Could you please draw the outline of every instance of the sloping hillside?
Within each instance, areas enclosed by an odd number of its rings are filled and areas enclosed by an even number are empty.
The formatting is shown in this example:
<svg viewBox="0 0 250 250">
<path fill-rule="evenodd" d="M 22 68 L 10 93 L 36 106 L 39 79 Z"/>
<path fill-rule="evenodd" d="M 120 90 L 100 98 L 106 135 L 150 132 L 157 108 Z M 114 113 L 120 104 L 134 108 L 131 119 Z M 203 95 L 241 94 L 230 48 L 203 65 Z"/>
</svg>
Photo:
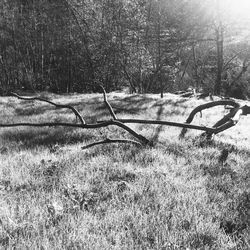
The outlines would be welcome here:
<svg viewBox="0 0 250 250">
<path fill-rule="evenodd" d="M 207 144 L 199 138 L 200 132 L 190 130 L 183 140 L 178 139 L 181 128 L 150 125 L 128 125 L 156 143 L 154 147 L 140 147 L 132 145 L 101 145 L 84 150 L 80 147 L 101 139 L 110 138 L 131 138 L 123 130 L 113 127 L 89 130 L 66 128 L 30 128 L 26 127 L 0 128 L 0 248 L 13 249 L 178 249 L 250 249 L 250 117 L 242 117 L 238 125 L 215 137 L 213 143 Z M 204 100 L 186 99 L 170 94 L 161 99 L 154 95 L 126 95 L 119 93 L 111 93 L 109 99 L 116 113 L 119 118 L 144 118 L 183 122 L 194 107 L 205 102 Z M 0 99 L 0 111 L 1 123 L 10 122 L 74 121 L 75 117 L 67 110 L 57 110 L 44 103 L 23 101 L 10 97 Z M 71 104 L 79 110 L 87 122 L 94 122 L 98 120 L 109 119 L 109 114 L 103 102 L 102 95 L 98 94 L 89 95 L 48 96 L 56 102 Z M 221 107 L 211 110 L 204 111 L 201 117 L 197 115 L 194 124 L 213 125 L 226 111 Z M 226 163 L 219 160 L 223 149 L 230 150 Z"/>
</svg>

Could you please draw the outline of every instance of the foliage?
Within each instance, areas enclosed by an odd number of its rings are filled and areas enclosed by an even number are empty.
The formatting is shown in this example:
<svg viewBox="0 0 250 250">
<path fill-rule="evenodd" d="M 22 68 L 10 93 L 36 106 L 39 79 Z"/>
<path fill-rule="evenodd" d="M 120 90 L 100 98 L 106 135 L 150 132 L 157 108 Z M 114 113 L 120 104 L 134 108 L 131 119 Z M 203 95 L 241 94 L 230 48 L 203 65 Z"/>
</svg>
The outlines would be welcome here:
<svg viewBox="0 0 250 250">
<path fill-rule="evenodd" d="M 183 90 L 191 86 L 200 89 L 214 90 L 215 86 L 221 85 L 229 71 L 238 68 L 238 72 L 244 58 L 237 56 L 243 45 L 248 50 L 249 45 L 225 41 L 239 33 L 238 26 L 228 28 L 226 21 L 222 20 L 223 24 L 219 23 L 210 1 L 186 0 L 142 0 L 138 1 L 122 0 L 115 1 L 93 0 L 74 0 L 52 1 L 48 0 L 28 1 L 11 0 L 13 1 L 1 1 L 0 6 L 0 39 L 0 93 L 4 94 L 13 89 L 34 90 L 49 90 L 54 92 L 93 91 L 91 84 L 96 81 L 102 82 L 107 91 L 129 87 L 131 92 L 158 92 Z M 222 52 L 218 53 L 218 46 L 225 46 Z M 229 46 L 235 43 L 235 52 Z M 230 61 L 231 56 L 235 58 Z M 224 59 L 224 69 L 222 65 Z"/>
</svg>

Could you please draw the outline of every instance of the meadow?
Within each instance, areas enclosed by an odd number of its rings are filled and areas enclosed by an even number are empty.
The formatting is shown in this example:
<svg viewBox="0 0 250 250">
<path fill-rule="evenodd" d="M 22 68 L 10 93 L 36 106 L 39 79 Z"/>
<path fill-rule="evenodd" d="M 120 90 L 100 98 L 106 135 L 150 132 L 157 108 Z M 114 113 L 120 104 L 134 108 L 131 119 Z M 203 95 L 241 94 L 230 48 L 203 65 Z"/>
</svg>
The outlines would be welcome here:
<svg viewBox="0 0 250 250">
<path fill-rule="evenodd" d="M 154 142 L 154 146 L 143 147 L 129 144 L 110 144 L 100 145 L 83 150 L 82 147 L 105 138 L 132 138 L 127 132 L 116 127 L 93 129 L 82 129 L 58 127 L 50 127 L 36 128 L 28 127 L 0 128 L 0 249 L 159 249 L 164 250 L 187 249 L 250 249 L 250 117 L 246 116 L 234 127 L 214 137 L 210 144 L 201 139 L 199 131 L 189 130 L 185 138 L 179 139 L 181 128 L 141 124 L 128 124 L 135 130 Z M 127 95 L 123 93 L 115 92 L 108 95 L 110 102 L 119 118 L 137 118 L 184 122 L 193 108 L 208 101 L 183 98 L 167 93 L 162 100 L 157 95 Z M 13 97 L 0 97 L 0 111 L 1 123 L 61 121 L 75 123 L 75 117 L 70 111 L 57 109 L 45 103 L 24 101 Z M 88 123 L 92 123 L 111 118 L 105 105 L 101 94 L 82 94 L 58 95 L 43 93 L 42 95 L 57 103 L 69 104 L 77 108 Z M 212 125 L 227 112 L 223 107 L 203 111 L 202 117 L 198 114 L 193 123 L 201 125 Z M 220 162 L 219 158 L 223 149 L 229 149 L 229 154 L 226 162 Z"/>
</svg>

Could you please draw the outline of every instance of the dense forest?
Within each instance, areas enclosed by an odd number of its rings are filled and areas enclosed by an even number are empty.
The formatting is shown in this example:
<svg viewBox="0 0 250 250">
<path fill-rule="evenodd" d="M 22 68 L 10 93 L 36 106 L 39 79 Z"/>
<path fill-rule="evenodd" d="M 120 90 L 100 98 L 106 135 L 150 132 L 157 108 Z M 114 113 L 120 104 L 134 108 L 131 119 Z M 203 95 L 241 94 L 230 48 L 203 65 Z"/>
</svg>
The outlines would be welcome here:
<svg viewBox="0 0 250 250">
<path fill-rule="evenodd" d="M 247 20 L 236 20 L 219 5 L 219 1 L 212 0 L 69 0 L 3 0 L 0 3 L 0 94 L 5 95 L 11 90 L 48 91 L 59 93 L 82 92 L 96 91 L 93 87 L 96 82 L 101 83 L 107 91 L 127 89 L 131 92 L 144 93 L 155 93 L 174 92 L 192 87 L 198 91 L 209 92 L 219 95 L 232 96 L 244 99 L 248 97 L 250 92 L 250 74 L 248 70 L 250 59 L 250 44 L 244 39 L 247 35 L 244 27 L 248 27 Z"/>
</svg>

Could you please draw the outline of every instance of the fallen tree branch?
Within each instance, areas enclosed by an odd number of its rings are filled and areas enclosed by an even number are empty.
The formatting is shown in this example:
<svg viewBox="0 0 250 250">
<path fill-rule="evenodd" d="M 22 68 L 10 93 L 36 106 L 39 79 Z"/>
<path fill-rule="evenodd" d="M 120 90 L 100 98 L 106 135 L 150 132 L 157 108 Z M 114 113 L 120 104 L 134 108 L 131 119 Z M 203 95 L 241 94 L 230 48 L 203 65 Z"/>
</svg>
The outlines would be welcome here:
<svg viewBox="0 0 250 250">
<path fill-rule="evenodd" d="M 235 122 L 232 120 L 230 120 L 228 121 L 219 127 L 218 127 L 214 133 L 215 134 L 217 134 L 230 128 L 234 126 L 235 126 Z"/>
<path fill-rule="evenodd" d="M 236 125 L 239 121 L 241 116 L 244 115 L 250 114 L 250 107 L 246 105 L 244 106 L 235 108 L 230 111 L 230 113 L 225 116 L 214 125 L 213 127 L 215 130 L 211 133 L 212 132 L 207 132 L 204 134 L 202 135 L 205 135 L 207 139 L 211 139 L 213 134 L 217 134 L 226 130 Z"/>
<path fill-rule="evenodd" d="M 78 111 L 73 107 L 69 105 L 67 105 L 57 104 L 51 101 L 38 97 L 23 97 L 18 95 L 18 94 L 11 92 L 10 95 L 11 95 L 18 98 L 19 99 L 29 101 L 33 101 L 35 100 L 48 103 L 56 107 L 57 108 L 66 108 L 72 110 L 76 117 L 78 117 L 81 122 L 81 124 L 85 124 L 85 121 L 84 120 Z"/>
<path fill-rule="evenodd" d="M 193 129 L 198 130 L 209 132 L 213 132 L 214 130 L 213 128 L 202 126 L 194 125 L 186 123 L 170 122 L 166 121 L 152 120 L 132 119 L 118 119 L 117 121 L 124 123 L 129 123 L 146 124 L 164 125 L 170 126 L 174 126 L 177 127 Z"/>
<path fill-rule="evenodd" d="M 44 126 L 53 127 L 60 126 L 76 128 L 87 129 L 96 129 L 111 126 L 116 126 L 123 129 L 131 135 L 139 141 L 123 139 L 110 139 L 108 138 L 104 140 L 95 142 L 85 146 L 81 149 L 85 149 L 93 146 L 110 143 L 130 143 L 138 145 L 153 145 L 152 142 L 126 125 L 126 123 L 145 124 L 153 124 L 171 126 L 179 127 L 183 128 L 180 136 L 184 136 L 188 128 L 189 129 L 194 129 L 204 131 L 208 138 L 212 136 L 213 134 L 217 134 L 237 124 L 241 116 L 250 114 L 250 107 L 246 105 L 241 107 L 239 104 L 232 100 L 224 100 L 207 103 L 199 106 L 192 110 L 185 123 L 172 122 L 166 121 L 153 120 L 137 119 L 118 119 L 116 116 L 112 107 L 108 101 L 106 91 L 102 85 L 98 85 L 102 90 L 104 98 L 104 102 L 109 110 L 110 114 L 113 119 L 106 121 L 100 121 L 96 123 L 92 124 L 86 124 L 82 117 L 76 109 L 69 105 L 65 105 L 57 104 L 53 102 L 37 97 L 22 97 L 14 93 L 10 93 L 14 96 L 20 99 L 29 101 L 36 100 L 46 102 L 59 108 L 66 108 L 71 109 L 80 120 L 81 124 L 68 123 L 62 122 L 29 123 L 29 122 L 20 123 L 16 123 L 8 124 L 0 123 L 0 127 L 16 127 L 20 126 L 39 127 L 46 127 Z M 221 105 L 228 105 L 232 107 L 231 111 L 215 124 L 212 128 L 210 127 L 201 126 L 190 124 L 193 120 L 195 115 L 203 110 L 214 107 Z"/>
<path fill-rule="evenodd" d="M 111 120 L 110 123 L 111 121 L 113 125 L 116 125 L 124 129 L 135 137 L 141 141 L 145 144 L 150 144 L 151 142 L 143 136 L 140 134 L 139 134 L 123 123 L 119 121 Z"/>
<path fill-rule="evenodd" d="M 124 139 L 111 139 L 107 138 L 107 139 L 100 141 L 92 143 L 82 147 L 81 149 L 85 150 L 86 149 L 94 146 L 103 144 L 118 143 L 122 143 L 127 144 L 129 143 L 137 145 L 142 146 L 142 144 L 136 141 Z"/>
<path fill-rule="evenodd" d="M 239 109 L 240 108 L 235 108 L 231 110 L 228 114 L 224 116 L 221 120 L 217 121 L 215 125 L 213 125 L 213 128 L 216 128 L 224 124 L 230 120 L 235 115 Z"/>
<path fill-rule="evenodd" d="M 239 122 L 240 118 L 240 117 L 243 113 L 243 112 L 242 108 L 235 108 L 228 114 L 223 118 L 216 123 L 213 127 L 214 128 L 214 132 L 207 132 L 204 134 L 202 135 L 206 136 L 207 139 L 211 139 L 213 134 L 217 134 L 226 130 L 234 126 Z"/>
<path fill-rule="evenodd" d="M 94 129 L 111 126 L 112 125 L 117 126 L 124 129 L 125 130 L 133 136 L 144 144 L 148 144 L 151 142 L 143 136 L 139 134 L 124 124 L 118 121 L 112 120 L 108 120 L 110 121 L 105 121 L 100 123 L 92 124 L 83 124 L 63 123 L 57 122 L 37 123 L 22 123 L 4 124 L 0 124 L 0 127 L 16 127 L 20 126 L 37 127 L 47 127 L 45 126 L 51 127 L 62 126 L 66 127 L 70 127 L 86 129 Z"/>
<path fill-rule="evenodd" d="M 117 120 L 117 118 L 112 107 L 108 101 L 107 99 L 107 95 L 105 90 L 103 86 L 100 84 L 97 85 L 101 88 L 101 89 L 103 93 L 104 101 L 104 102 L 106 105 L 110 113 L 114 120 Z"/>
<path fill-rule="evenodd" d="M 82 124 L 78 124 L 64 123 L 57 122 L 37 123 L 24 123 L 4 124 L 0 124 L 0 127 L 7 127 L 28 126 L 39 127 L 50 126 L 48 127 L 57 126 L 74 127 L 78 128 L 87 129 L 93 129 L 110 126 L 112 125 L 117 126 L 125 130 L 133 136 L 144 144 L 150 144 L 150 141 L 143 136 L 139 134 L 126 125 L 121 122 L 117 121 L 117 118 L 112 108 L 107 99 L 106 91 L 102 85 L 98 84 L 98 85 L 102 90 L 104 98 L 104 101 L 108 108 L 111 115 L 114 119 L 113 120 L 105 121 L 101 123 L 93 124 L 86 124 L 85 122 L 79 113 L 76 109 L 69 105 L 65 105 L 57 104 L 51 101 L 46 100 L 42 98 L 36 97 L 23 97 L 13 93 L 10 94 L 20 99 L 29 101 L 34 100 L 36 100 L 46 102 L 57 107 L 58 108 L 68 108 L 72 110 L 75 114 L 81 120 Z"/>
<path fill-rule="evenodd" d="M 221 101 L 216 101 L 207 103 L 200 105 L 194 109 L 192 111 L 188 117 L 186 121 L 186 123 L 190 124 L 193 120 L 196 114 L 206 109 L 208 109 L 217 106 L 224 106 L 228 105 L 233 107 L 235 108 L 239 108 L 240 106 L 239 104 L 231 100 L 219 100 Z M 183 128 L 180 135 L 180 138 L 183 138 L 185 135 L 187 131 L 187 128 Z"/>
</svg>

